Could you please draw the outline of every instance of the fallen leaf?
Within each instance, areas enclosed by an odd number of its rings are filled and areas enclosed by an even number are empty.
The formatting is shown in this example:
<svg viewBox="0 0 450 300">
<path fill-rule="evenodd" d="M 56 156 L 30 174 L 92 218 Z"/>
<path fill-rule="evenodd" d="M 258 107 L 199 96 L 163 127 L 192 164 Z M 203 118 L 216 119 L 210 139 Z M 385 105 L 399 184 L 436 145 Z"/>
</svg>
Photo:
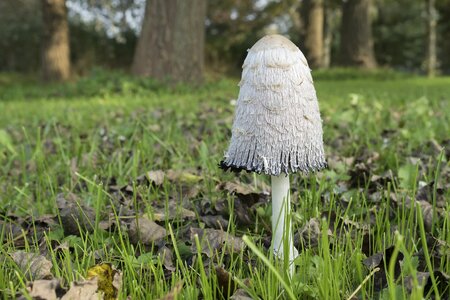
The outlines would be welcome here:
<svg viewBox="0 0 450 300">
<path fill-rule="evenodd" d="M 350 177 L 351 177 L 349 182 L 350 186 L 350 187 L 355 188 L 364 187 L 366 182 L 366 180 L 368 180 L 370 176 L 370 166 L 367 164 L 363 162 L 359 162 L 354 165 L 353 168 L 350 169 L 349 173 Z"/>
<path fill-rule="evenodd" d="M 394 246 L 392 246 L 387 248 L 383 251 L 375 254 L 363 260 L 363 264 L 370 270 L 372 270 L 378 267 L 381 269 L 374 274 L 374 290 L 378 292 L 387 286 L 387 276 L 386 278 L 388 272 L 385 268 L 389 267 L 390 263 L 393 258 L 392 256 L 394 251 Z M 401 274 L 401 270 L 400 261 L 402 261 L 404 256 L 400 251 L 396 258 L 395 262 L 394 273 L 394 277 L 397 278 Z"/>
<path fill-rule="evenodd" d="M 134 219 L 133 219 L 129 226 L 129 232 L 128 230 L 129 237 L 131 242 L 135 244 L 139 242 L 143 243 L 145 245 L 149 245 L 157 240 L 161 239 L 167 235 L 165 228 L 157 224 L 143 215 L 139 217 Z"/>
<path fill-rule="evenodd" d="M 106 219 L 108 220 L 103 220 L 99 222 L 98 227 L 103 230 L 107 231 L 109 230 L 113 231 L 116 227 L 120 226 L 117 221 L 117 217 L 113 215 L 110 216 Z M 120 221 L 119 222 L 120 224 Z"/>
<path fill-rule="evenodd" d="M 313 218 L 307 221 L 305 225 L 299 229 L 297 233 L 294 236 L 294 246 L 298 249 L 302 249 L 303 247 L 312 248 L 317 247 L 321 238 L 322 233 L 319 219 Z M 327 233 L 330 238 L 334 236 L 332 232 L 329 228 Z"/>
<path fill-rule="evenodd" d="M 220 215 L 206 215 L 200 217 L 201 221 L 205 223 L 206 227 L 212 228 L 215 229 L 219 229 L 223 230 L 227 228 L 228 228 L 228 220 L 227 220 Z"/>
<path fill-rule="evenodd" d="M 432 265 L 439 266 L 442 260 L 450 256 L 450 244 L 444 240 L 438 239 L 433 236 L 429 233 L 426 233 L 426 243 L 428 254 L 431 260 Z M 429 270 L 426 262 L 425 253 L 422 247 L 415 255 L 418 259 L 419 265 L 418 263 L 417 270 L 420 271 L 425 272 Z"/>
<path fill-rule="evenodd" d="M 433 209 L 433 205 L 429 202 L 424 200 L 416 200 L 412 199 L 406 195 L 400 199 L 395 195 L 391 193 L 391 198 L 396 205 L 401 208 L 403 207 L 410 209 L 411 207 L 416 208 L 414 207 L 419 207 L 421 211 L 424 224 L 424 226 L 427 232 L 431 232 L 432 227 L 433 223 L 440 222 L 442 218 L 441 217 L 443 211 L 436 206 L 436 210 Z"/>
<path fill-rule="evenodd" d="M 0 220 L 0 231 L 2 234 L 4 242 L 9 241 L 14 241 L 14 245 L 17 247 L 23 247 L 25 243 L 23 231 L 24 230 L 17 220 L 10 220 L 6 218 L 4 220 Z"/>
<path fill-rule="evenodd" d="M 187 209 L 176 203 L 174 199 L 170 199 L 167 207 L 157 207 L 153 208 L 153 219 L 156 221 L 164 221 L 168 220 L 172 221 L 177 219 L 180 220 L 190 219 L 194 219 L 196 216 L 195 212 L 192 211 Z"/>
<path fill-rule="evenodd" d="M 419 182 L 420 187 L 417 192 L 416 196 L 416 200 L 422 201 L 426 201 L 431 204 L 433 202 L 434 192 L 436 196 L 436 207 L 440 208 L 444 208 L 446 204 L 445 194 L 445 190 L 443 187 L 439 186 L 435 187 L 435 183 L 436 182 L 432 181 L 429 183 Z"/>
<path fill-rule="evenodd" d="M 80 230 L 84 230 L 88 232 L 92 232 L 94 230 L 94 226 L 96 215 L 95 211 L 92 208 L 85 205 L 78 196 L 72 193 L 70 193 L 65 196 L 62 194 L 57 195 L 57 205 L 63 228 L 66 235 L 80 235 Z"/>
<path fill-rule="evenodd" d="M 164 182 L 165 177 L 165 173 L 161 170 L 157 170 L 155 171 L 149 171 L 144 174 L 137 177 L 136 179 L 139 184 L 143 184 L 145 180 L 146 185 L 147 184 L 155 186 L 161 186 Z"/>
<path fill-rule="evenodd" d="M 434 220 L 433 207 L 429 202 L 425 201 L 416 201 L 416 203 L 419 207 L 422 212 L 423 222 L 424 222 L 424 226 L 427 232 L 431 232 Z"/>
<path fill-rule="evenodd" d="M 61 297 L 61 300 L 81 300 L 79 299 L 88 300 L 93 300 L 104 299 L 104 294 L 99 290 L 98 281 L 97 277 L 92 278 L 92 279 L 81 282 L 74 282 L 70 284 L 70 288 L 65 295 Z"/>
<path fill-rule="evenodd" d="M 202 253 L 207 255 L 208 257 L 212 257 L 218 249 L 220 254 L 223 250 L 229 253 L 235 252 L 239 252 L 244 248 L 245 244 L 241 238 L 235 237 L 228 233 L 224 231 L 220 230 L 210 229 L 190 228 L 190 236 L 192 244 L 192 252 L 196 253 L 197 249 L 195 241 L 195 235 L 198 235 L 198 238 L 201 244 L 201 248 Z"/>
<path fill-rule="evenodd" d="M 88 269 L 87 274 L 87 281 L 97 277 L 98 289 L 99 291 L 103 292 L 104 298 L 106 300 L 112 300 L 116 298 L 118 290 L 113 284 L 114 277 L 117 271 L 113 270 L 110 264 L 102 263 L 103 264 L 96 265 Z"/>
<path fill-rule="evenodd" d="M 44 280 L 38 280 L 28 283 L 27 289 L 28 295 L 23 295 L 18 298 L 20 300 L 30 299 L 30 298 L 38 300 L 77 300 L 81 299 L 92 300 L 105 299 L 109 300 L 116 299 L 119 291 L 122 285 L 122 273 L 116 270 L 114 270 L 107 264 L 100 264 L 88 270 L 88 279 L 80 282 L 72 282 L 69 289 L 62 288 L 60 279 Z"/>
<path fill-rule="evenodd" d="M 251 203 L 242 201 L 238 198 L 237 197 L 234 201 L 233 209 L 235 217 L 236 217 L 236 223 L 242 226 L 247 226 L 255 223 L 255 211 L 250 207 Z"/>
<path fill-rule="evenodd" d="M 440 295 L 441 299 L 449 299 L 450 293 L 450 276 L 436 269 L 433 273 L 436 283 L 438 291 Z M 432 296 L 434 294 L 434 290 L 432 281 L 431 276 L 429 276 L 426 281 L 424 287 L 424 294 L 427 294 L 431 292 Z"/>
<path fill-rule="evenodd" d="M 113 278 L 113 280 L 112 284 L 116 292 L 116 295 L 118 295 L 122 288 L 123 278 L 123 273 L 119 270 L 115 270 Z"/>
<path fill-rule="evenodd" d="M 354 157 L 343 157 L 335 155 L 331 155 L 327 157 L 327 161 L 329 169 L 338 171 L 343 172 L 349 168 L 354 163 L 355 159 Z"/>
<path fill-rule="evenodd" d="M 230 273 L 222 267 L 216 265 L 215 270 L 215 271 L 217 279 L 218 289 L 218 295 L 217 299 L 225 299 L 234 293 L 235 289 L 236 289 L 236 285 Z"/>
<path fill-rule="evenodd" d="M 253 298 L 243 289 L 237 289 L 234 293 L 230 298 L 230 299 L 237 300 L 252 300 Z"/>
<path fill-rule="evenodd" d="M 163 263 L 164 267 L 168 270 L 172 272 L 176 270 L 176 269 L 173 265 L 173 254 L 171 250 L 168 247 L 164 246 L 158 250 L 158 255 L 159 255 L 161 260 Z"/>
<path fill-rule="evenodd" d="M 268 203 L 269 194 L 266 192 L 260 192 L 252 186 L 240 183 L 231 182 L 227 182 L 218 185 L 216 189 L 225 191 L 226 193 L 234 196 L 233 205 L 233 213 L 236 218 L 236 223 L 242 226 L 248 226 L 255 223 L 255 219 L 256 209 L 258 205 L 264 204 Z M 225 217 L 229 217 L 230 213 L 229 210 L 229 206 L 226 201 L 218 201 L 214 207 L 218 213 Z"/>
<path fill-rule="evenodd" d="M 450 293 L 450 276 L 436 269 L 433 273 L 436 283 L 437 288 L 441 299 L 449 299 Z M 417 280 L 419 285 L 423 287 L 423 295 L 430 295 L 432 299 L 435 297 L 435 292 L 430 274 L 430 272 L 417 272 Z M 412 276 L 408 276 L 404 279 L 405 283 L 405 288 L 411 293 L 415 285 L 414 281 Z"/>
<path fill-rule="evenodd" d="M 268 198 L 268 193 L 259 191 L 252 186 L 241 183 L 228 182 L 217 185 L 217 189 L 226 191 L 231 194 L 236 195 L 240 200 L 245 202 L 249 202 L 249 206 L 261 201 L 266 201 Z"/>
<path fill-rule="evenodd" d="M 168 170 L 166 173 L 168 179 L 173 182 L 178 182 L 186 184 L 194 184 L 199 182 L 203 179 L 202 177 L 188 171 L 184 170 L 183 171 L 177 170 Z"/>
<path fill-rule="evenodd" d="M 163 297 L 158 300 L 174 300 L 178 298 L 177 296 L 179 295 L 181 291 L 183 286 L 183 281 L 179 282 L 174 286 L 170 292 Z"/>
<path fill-rule="evenodd" d="M 150 183 L 155 185 L 158 186 L 162 185 L 164 181 L 165 175 L 163 171 L 159 170 L 155 171 L 150 171 L 146 173 L 146 176 Z"/>
<path fill-rule="evenodd" d="M 372 175 L 370 178 L 369 182 L 368 191 L 369 193 L 373 193 L 380 189 L 387 187 L 389 183 L 392 184 L 394 180 L 394 176 L 392 171 L 390 170 L 389 170 L 384 173 L 380 175 Z"/>
<path fill-rule="evenodd" d="M 33 299 L 46 300 L 56 300 L 61 298 L 67 291 L 61 287 L 60 280 L 56 279 L 51 280 L 36 280 L 32 282 L 28 283 L 27 288 L 28 295 Z M 20 300 L 28 298 L 22 296 L 18 298 Z"/>
<path fill-rule="evenodd" d="M 33 253 L 28 253 L 24 251 L 17 251 L 10 254 L 13 260 L 22 271 L 26 275 L 28 280 L 49 279 L 53 277 L 51 270 L 53 264 L 48 260 L 44 256 Z"/>
</svg>

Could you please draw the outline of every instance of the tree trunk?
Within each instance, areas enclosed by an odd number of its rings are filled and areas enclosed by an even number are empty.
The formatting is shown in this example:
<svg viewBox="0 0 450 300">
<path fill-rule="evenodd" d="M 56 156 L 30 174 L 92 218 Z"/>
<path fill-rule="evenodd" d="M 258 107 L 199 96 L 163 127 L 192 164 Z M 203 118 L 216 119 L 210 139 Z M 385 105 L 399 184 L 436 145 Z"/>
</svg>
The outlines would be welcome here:
<svg viewBox="0 0 450 300">
<path fill-rule="evenodd" d="M 324 31 L 324 39 L 323 54 L 323 58 L 322 67 L 325 68 L 329 68 L 331 64 L 331 54 L 333 39 L 333 35 L 334 29 L 336 25 L 336 10 L 328 5 L 325 8 Z"/>
<path fill-rule="evenodd" d="M 202 81 L 204 64 L 204 39 L 206 8 L 206 0 L 147 0 L 144 21 L 134 57 L 132 68 L 132 73 L 139 76 L 147 76 L 155 78 L 159 80 L 167 80 L 172 83 L 184 82 L 189 83 L 199 83 Z"/>
<path fill-rule="evenodd" d="M 435 6 L 435 0 L 427 0 L 427 57 L 426 61 L 427 75 L 430 77 L 434 77 L 436 73 L 437 64 L 436 43 L 436 34 L 437 18 L 437 14 Z"/>
<path fill-rule="evenodd" d="M 370 12 L 371 4 L 371 0 L 348 0 L 343 2 L 342 7 L 341 44 L 341 63 L 345 66 L 350 66 L 366 68 L 375 68 L 377 64 L 375 59 L 373 47 L 373 41 L 371 25 L 371 16 Z"/>
<path fill-rule="evenodd" d="M 303 15 L 303 19 L 305 32 L 305 39 L 304 43 L 305 47 L 305 55 L 311 68 L 319 68 L 323 67 L 324 49 L 324 5 L 323 0 L 304 0 L 302 4 L 301 14 Z"/>
<path fill-rule="evenodd" d="M 65 0 L 41 0 L 42 5 L 43 23 L 44 30 L 43 34 L 42 51 L 42 76 L 45 81 L 63 81 L 68 79 L 70 75 L 70 61 L 69 38 L 69 33 Z"/>
</svg>

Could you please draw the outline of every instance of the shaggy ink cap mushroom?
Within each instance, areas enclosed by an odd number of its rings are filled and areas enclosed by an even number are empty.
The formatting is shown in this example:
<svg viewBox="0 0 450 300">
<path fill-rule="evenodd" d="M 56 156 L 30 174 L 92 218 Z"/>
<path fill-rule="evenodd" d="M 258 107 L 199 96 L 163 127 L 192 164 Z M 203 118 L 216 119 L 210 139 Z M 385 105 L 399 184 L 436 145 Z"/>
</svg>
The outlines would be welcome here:
<svg viewBox="0 0 450 300">
<path fill-rule="evenodd" d="M 243 170 L 277 176 L 283 173 L 288 174 L 298 172 L 308 173 L 326 167 L 323 145 L 322 133 L 322 125 L 317 98 L 310 70 L 305 57 L 296 45 L 286 38 L 280 35 L 269 35 L 262 38 L 250 49 L 244 62 L 239 95 L 236 105 L 236 111 L 232 131 L 231 142 L 220 167 L 226 170 L 239 171 Z"/>
</svg>

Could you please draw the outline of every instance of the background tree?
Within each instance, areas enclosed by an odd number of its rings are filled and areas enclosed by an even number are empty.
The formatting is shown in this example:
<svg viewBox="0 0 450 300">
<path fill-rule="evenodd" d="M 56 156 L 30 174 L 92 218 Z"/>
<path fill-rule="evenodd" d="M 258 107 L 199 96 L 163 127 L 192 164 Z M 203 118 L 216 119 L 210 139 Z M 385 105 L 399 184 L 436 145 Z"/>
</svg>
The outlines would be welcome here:
<svg viewBox="0 0 450 300">
<path fill-rule="evenodd" d="M 388 0 L 380 1 L 376 2 L 377 17 L 373 23 L 374 48 L 377 62 L 381 65 L 410 72 L 417 72 L 421 70 L 426 52 L 426 26 L 417 26 L 424 23 L 423 14 L 425 7 L 423 0 Z"/>
<path fill-rule="evenodd" d="M 275 31 L 282 34 L 291 33 L 291 37 L 298 40 L 299 38 L 299 26 L 292 30 L 290 14 L 295 14 L 295 19 L 299 22 L 299 16 L 296 10 L 298 6 L 298 0 L 269 1 L 263 3 L 263 1 L 253 0 L 244 1 L 240 0 L 208 0 L 208 7 L 206 23 L 206 58 L 208 62 L 208 66 L 212 68 L 217 72 L 240 73 L 242 64 L 249 48 L 261 37 L 268 31 Z"/>
<path fill-rule="evenodd" d="M 325 19 L 324 0 L 303 0 L 301 8 L 301 18 L 303 22 L 304 30 L 304 45 L 305 55 L 311 68 L 320 68 L 324 67 L 324 25 Z"/>
<path fill-rule="evenodd" d="M 426 66 L 427 76 L 431 77 L 435 76 L 437 65 L 437 54 L 436 39 L 437 39 L 436 35 L 437 21 L 438 17 L 435 5 L 435 0 L 426 0 L 427 12 L 427 51 Z"/>
<path fill-rule="evenodd" d="M 137 33 L 140 29 L 144 13 L 145 1 L 141 0 L 67 0 L 67 4 L 70 12 L 69 17 L 71 50 L 72 72 L 79 74 L 86 74 L 95 66 L 106 68 L 122 69 L 129 70 L 133 60 L 137 39 Z"/>
<path fill-rule="evenodd" d="M 42 24 L 41 6 L 39 0 L 18 1 L 16 0 L 0 0 L 0 71 L 30 72 L 38 70 L 40 66 L 41 55 L 39 51 L 30 51 L 30 49 L 40 49 L 41 40 Z"/>
<path fill-rule="evenodd" d="M 44 80 L 49 81 L 58 81 L 67 80 L 70 75 L 70 62 L 69 39 L 69 32 L 65 0 L 41 0 L 42 8 L 43 25 L 42 60 L 42 75 Z"/>
<path fill-rule="evenodd" d="M 338 39 L 334 39 L 337 34 L 338 23 L 340 15 L 340 11 L 337 4 L 332 1 L 326 1 L 324 7 L 325 10 L 324 15 L 324 40 L 323 60 L 322 64 L 323 64 L 322 68 L 328 68 L 331 66 L 332 58 L 332 53 L 333 43 Z"/>
<path fill-rule="evenodd" d="M 189 1 L 181 0 L 147 0 L 145 11 L 145 15 L 140 36 L 135 53 L 132 69 L 133 74 L 141 76 L 147 76 L 162 80 L 169 80 L 174 83 L 179 82 L 198 83 L 202 81 L 204 64 L 204 38 L 206 7 L 206 0 L 193 0 Z"/>
<path fill-rule="evenodd" d="M 436 8 L 439 15 L 437 33 L 438 58 L 440 65 L 439 65 L 441 73 L 450 74 L 450 21 L 450 0 L 439 0 L 436 4 Z"/>
<path fill-rule="evenodd" d="M 353 66 L 365 68 L 375 68 L 377 65 L 376 60 L 374 55 L 373 42 L 371 23 L 371 0 L 349 0 L 342 3 L 342 13 L 341 36 L 340 49 L 341 63 L 346 66 Z"/>
<path fill-rule="evenodd" d="M 315 0 L 285 0 L 281 1 L 269 0 L 265 1 L 257 0 L 206 0 L 209 5 L 204 25 L 205 31 L 205 60 L 209 73 L 228 74 L 238 74 L 247 50 L 263 35 L 272 32 L 288 35 L 308 56 L 306 33 L 302 16 L 299 10 Z M 66 0 L 70 38 L 70 74 L 85 75 L 97 67 L 111 69 L 129 69 L 133 62 L 138 36 L 140 32 L 146 4 L 146 0 Z M 408 72 L 427 72 L 428 27 L 427 0 L 375 0 L 371 6 L 373 43 L 376 61 L 379 65 Z M 29 72 L 34 73 L 41 70 L 42 56 L 40 51 L 30 51 L 30 49 L 44 49 L 44 27 L 42 0 L 0 0 L 0 71 Z M 325 9 L 323 27 L 323 67 L 339 64 L 342 55 L 341 46 L 342 20 L 348 20 L 348 14 L 342 18 L 343 7 L 342 0 L 322 0 Z M 450 4 L 450 0 L 434 0 L 437 13 L 436 28 L 436 59 L 440 73 L 450 73 Z M 357 37 L 361 27 L 353 21 L 348 21 L 349 35 Z M 359 60 L 350 64 L 356 67 L 360 64 Z M 344 45 L 349 45 L 343 36 Z M 317 67 L 311 62 L 312 68 Z"/>
</svg>

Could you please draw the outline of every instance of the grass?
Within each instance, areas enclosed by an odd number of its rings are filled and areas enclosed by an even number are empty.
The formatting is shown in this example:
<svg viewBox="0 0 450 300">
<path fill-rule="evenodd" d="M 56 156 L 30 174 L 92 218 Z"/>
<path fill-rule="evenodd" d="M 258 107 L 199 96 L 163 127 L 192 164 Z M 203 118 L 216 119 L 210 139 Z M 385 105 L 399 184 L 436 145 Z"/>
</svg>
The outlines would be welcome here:
<svg viewBox="0 0 450 300">
<path fill-rule="evenodd" d="M 430 243 L 431 236 L 448 246 L 450 242 L 450 171 L 448 149 L 440 150 L 441 146 L 450 146 L 450 77 L 427 79 L 382 71 L 364 74 L 349 70 L 322 71 L 314 73 L 324 126 L 324 140 L 330 168 L 315 175 L 292 175 L 294 232 L 305 229 L 311 220 L 317 220 L 318 230 L 309 230 L 306 238 L 301 241 L 300 255 L 295 262 L 297 269 L 287 290 L 281 283 L 288 279 L 263 242 L 268 235 L 270 204 L 260 200 L 250 226 L 239 225 L 235 197 L 216 187 L 221 183 L 236 181 L 236 175 L 221 172 L 217 167 L 229 140 L 234 108 L 230 103 L 238 95 L 237 78 L 212 81 L 199 88 L 181 86 L 171 89 L 148 80 L 134 79 L 119 73 L 108 73 L 97 70 L 88 77 L 68 84 L 44 86 L 25 77 L 0 73 L 0 169 L 1 245 L 0 294 L 6 299 L 25 292 L 26 282 L 35 279 L 33 274 L 13 261 L 11 254 L 20 249 L 33 253 L 42 253 L 53 263 L 52 274 L 63 279 L 64 285 L 86 277 L 89 267 L 107 261 L 123 272 L 123 284 L 118 298 L 158 299 L 172 291 L 181 299 L 220 299 L 220 290 L 231 295 L 236 287 L 244 288 L 251 297 L 265 299 L 346 299 L 356 291 L 357 299 L 421 299 L 446 292 L 431 273 L 432 288 L 419 285 L 418 272 L 438 270 L 450 275 L 450 256 L 448 248 L 438 255 Z M 162 242 L 145 244 L 131 240 L 127 228 L 101 229 L 101 222 L 106 219 L 105 212 L 111 212 L 114 220 L 120 223 L 121 213 L 111 186 L 128 186 L 130 191 L 123 197 L 132 208 L 154 219 L 156 203 L 166 207 L 172 200 L 180 204 L 188 202 L 199 208 L 194 219 L 184 221 L 178 210 L 176 219 L 157 222 L 168 231 Z M 216 209 L 223 204 L 228 207 L 228 232 L 239 237 L 246 235 L 245 242 L 250 246 L 236 252 L 219 249 L 210 257 L 202 253 L 202 241 L 185 236 L 190 227 L 208 228 L 203 218 L 206 204 Z M 92 208 L 92 230 L 86 232 L 79 223 L 80 233 L 73 235 L 64 232 L 57 201 L 58 194 L 75 193 L 86 206 Z M 183 171 L 185 176 L 174 181 L 165 178 L 163 185 L 143 185 L 137 178 L 146 171 L 168 169 Z M 393 258 L 382 261 L 379 272 L 367 268 L 363 262 L 368 256 L 384 250 L 393 245 Z M 269 178 L 243 174 L 237 177 L 243 184 L 264 190 Z M 432 210 L 425 210 L 414 204 L 419 191 L 433 181 L 427 201 Z M 173 271 L 168 269 L 158 252 L 165 244 L 173 254 Z M 57 223 L 46 231 L 35 219 L 46 214 L 57 217 Z M 384 271 L 387 287 L 376 289 L 377 277 Z M 225 289 L 219 266 L 230 274 Z M 398 275 L 395 268 L 400 254 L 404 256 Z M 12 223 L 22 228 L 22 232 L 12 234 Z M 408 275 L 414 283 L 408 291 L 407 282 Z"/>
</svg>

